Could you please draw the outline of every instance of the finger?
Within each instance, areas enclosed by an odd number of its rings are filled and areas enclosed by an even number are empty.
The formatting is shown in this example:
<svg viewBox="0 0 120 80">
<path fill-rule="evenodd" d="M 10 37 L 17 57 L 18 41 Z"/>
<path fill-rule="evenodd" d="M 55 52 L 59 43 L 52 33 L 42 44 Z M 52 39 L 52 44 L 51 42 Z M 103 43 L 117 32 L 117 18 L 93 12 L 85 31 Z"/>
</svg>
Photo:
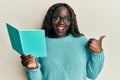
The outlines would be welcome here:
<svg viewBox="0 0 120 80">
<path fill-rule="evenodd" d="M 28 55 L 24 54 L 22 57 L 22 59 L 29 57 L 34 57 L 32 55 Z"/>
<path fill-rule="evenodd" d="M 93 51 L 93 47 L 89 46 L 89 50 Z"/>
<path fill-rule="evenodd" d="M 97 52 L 97 51 L 94 47 L 90 46 L 89 49 L 90 50 L 93 52 Z"/>
<path fill-rule="evenodd" d="M 90 38 L 89 41 L 96 39 L 94 38 Z"/>
<path fill-rule="evenodd" d="M 88 42 L 90 44 L 95 40 L 97 39 L 93 38 L 90 38 Z"/>
<path fill-rule="evenodd" d="M 28 59 L 33 58 L 32 56 L 28 55 L 23 57 L 22 58 L 21 63 L 24 65 L 26 62 L 26 60 L 30 60 Z"/>
<path fill-rule="evenodd" d="M 22 65 L 26 66 L 31 62 L 35 62 L 35 59 L 34 58 L 30 58 L 28 59 L 22 63 L 24 64 Z"/>
<path fill-rule="evenodd" d="M 87 47 L 91 46 L 89 45 L 92 44 L 93 41 L 97 39 L 91 38 L 90 38 L 87 44 Z"/>
<path fill-rule="evenodd" d="M 104 36 L 100 36 L 98 40 L 100 43 L 101 45 L 103 38 L 106 36 L 102 35 Z"/>
<path fill-rule="evenodd" d="M 37 66 L 37 63 L 33 60 L 32 60 L 28 62 L 27 68 L 36 68 Z M 36 66 L 32 66 L 35 65 L 36 65 Z"/>
<path fill-rule="evenodd" d="M 29 61 L 34 60 L 34 58 L 33 57 L 29 57 L 28 59 L 27 57 L 25 61 L 25 59 L 20 62 L 25 66 L 26 66 Z"/>
<path fill-rule="evenodd" d="M 21 59 L 27 56 L 28 55 L 24 54 L 20 56 Z"/>
<path fill-rule="evenodd" d="M 29 55 L 28 55 L 22 58 L 22 60 L 23 62 L 30 58 L 35 58 L 33 56 Z"/>
</svg>

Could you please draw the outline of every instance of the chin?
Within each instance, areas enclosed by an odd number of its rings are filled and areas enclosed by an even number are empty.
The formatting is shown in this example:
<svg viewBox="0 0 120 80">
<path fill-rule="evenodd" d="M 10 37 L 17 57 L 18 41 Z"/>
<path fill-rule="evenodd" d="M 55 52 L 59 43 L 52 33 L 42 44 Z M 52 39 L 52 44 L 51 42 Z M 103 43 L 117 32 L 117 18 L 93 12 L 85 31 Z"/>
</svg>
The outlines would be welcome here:
<svg viewBox="0 0 120 80">
<path fill-rule="evenodd" d="M 67 35 L 64 33 L 58 33 L 58 35 L 57 33 L 58 37 L 65 37 Z"/>
</svg>

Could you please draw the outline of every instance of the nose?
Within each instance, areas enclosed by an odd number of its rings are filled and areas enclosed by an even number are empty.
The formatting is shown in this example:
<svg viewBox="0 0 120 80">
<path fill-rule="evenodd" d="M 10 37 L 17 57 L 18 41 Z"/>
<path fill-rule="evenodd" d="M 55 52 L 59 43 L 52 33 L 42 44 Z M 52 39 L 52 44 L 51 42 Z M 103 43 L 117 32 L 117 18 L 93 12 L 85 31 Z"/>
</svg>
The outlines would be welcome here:
<svg viewBox="0 0 120 80">
<path fill-rule="evenodd" d="M 64 24 L 64 19 L 60 19 L 59 24 Z"/>
</svg>

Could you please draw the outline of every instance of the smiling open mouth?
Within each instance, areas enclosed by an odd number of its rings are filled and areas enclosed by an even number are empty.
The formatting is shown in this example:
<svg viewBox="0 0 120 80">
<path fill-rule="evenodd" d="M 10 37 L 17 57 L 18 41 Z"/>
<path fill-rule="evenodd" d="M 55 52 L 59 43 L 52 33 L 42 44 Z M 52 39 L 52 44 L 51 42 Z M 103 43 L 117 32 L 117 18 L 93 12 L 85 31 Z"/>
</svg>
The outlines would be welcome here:
<svg viewBox="0 0 120 80">
<path fill-rule="evenodd" d="M 61 33 L 63 32 L 65 28 L 63 27 L 57 27 L 57 31 Z"/>
</svg>

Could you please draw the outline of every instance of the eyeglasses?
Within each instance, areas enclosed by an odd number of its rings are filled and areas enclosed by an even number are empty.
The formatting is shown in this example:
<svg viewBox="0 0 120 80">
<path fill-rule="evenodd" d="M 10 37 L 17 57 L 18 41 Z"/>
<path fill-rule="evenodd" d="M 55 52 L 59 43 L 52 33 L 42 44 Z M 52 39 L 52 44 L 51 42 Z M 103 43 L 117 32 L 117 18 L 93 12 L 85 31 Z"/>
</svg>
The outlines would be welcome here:
<svg viewBox="0 0 120 80">
<path fill-rule="evenodd" d="M 71 17 L 69 16 L 64 16 L 64 17 L 57 14 L 54 14 L 53 16 L 53 20 L 57 21 L 58 22 L 62 20 L 66 23 L 69 23 L 71 21 Z"/>
</svg>

